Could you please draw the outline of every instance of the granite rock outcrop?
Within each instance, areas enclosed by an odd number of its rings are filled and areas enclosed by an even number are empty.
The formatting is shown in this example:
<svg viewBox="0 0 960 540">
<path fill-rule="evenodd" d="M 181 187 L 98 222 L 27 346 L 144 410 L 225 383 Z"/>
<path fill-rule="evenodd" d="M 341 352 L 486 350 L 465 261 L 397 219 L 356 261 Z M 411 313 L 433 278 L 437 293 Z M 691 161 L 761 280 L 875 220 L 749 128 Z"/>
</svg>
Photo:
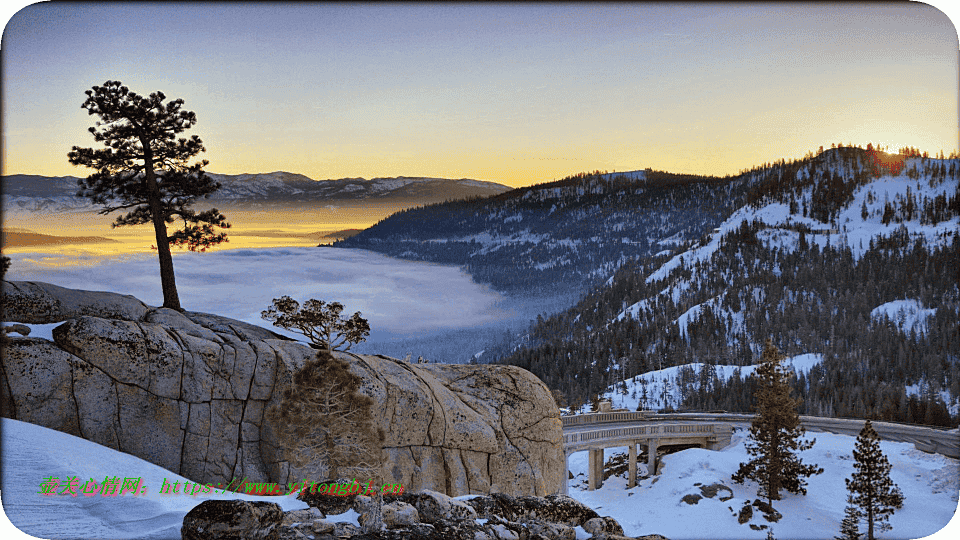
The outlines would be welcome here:
<svg viewBox="0 0 960 540">
<path fill-rule="evenodd" d="M 291 385 L 294 372 L 317 352 L 304 344 L 255 325 L 211 314 L 150 307 L 130 295 L 69 289 L 39 282 L 2 282 L 3 321 L 27 324 L 61 323 L 53 331 L 53 339 L 10 336 L 4 346 L 0 376 L 0 405 L 4 416 L 63 431 L 136 456 L 200 483 L 225 486 L 234 479 L 284 484 L 310 479 L 309 472 L 292 466 L 265 414 Z M 374 399 L 374 415 L 385 434 L 382 476 L 385 482 L 401 483 L 408 491 L 432 490 L 450 495 L 499 492 L 517 495 L 547 495 L 558 491 L 564 478 L 560 415 L 546 386 L 528 371 L 509 366 L 414 364 L 382 356 L 336 353 L 363 382 L 360 390 Z"/>
</svg>

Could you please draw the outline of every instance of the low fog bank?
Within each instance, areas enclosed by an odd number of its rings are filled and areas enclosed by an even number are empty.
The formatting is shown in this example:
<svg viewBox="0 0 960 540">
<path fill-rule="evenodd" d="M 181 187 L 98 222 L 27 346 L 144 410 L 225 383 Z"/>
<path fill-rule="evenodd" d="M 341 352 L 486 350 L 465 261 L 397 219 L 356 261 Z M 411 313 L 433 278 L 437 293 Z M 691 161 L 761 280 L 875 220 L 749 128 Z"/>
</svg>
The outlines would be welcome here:
<svg viewBox="0 0 960 540">
<path fill-rule="evenodd" d="M 278 248 L 220 250 L 210 253 L 175 252 L 174 263 L 181 303 L 186 310 L 214 313 L 273 329 L 259 314 L 276 298 L 287 294 L 300 301 L 312 298 L 343 303 L 348 315 L 359 310 L 373 329 L 368 341 L 355 347 L 354 351 L 403 358 L 409 353 L 414 361 L 421 355 L 428 361 L 463 363 L 488 346 L 505 339 L 505 334 L 526 328 L 538 313 L 560 310 L 574 300 L 563 295 L 547 299 L 526 299 L 509 297 L 476 283 L 458 267 L 395 259 L 365 250 L 330 248 L 288 247 Z M 11 253 L 12 265 L 6 276 L 7 280 L 42 281 L 70 288 L 132 294 L 149 305 L 163 304 L 156 252 L 103 255 L 51 253 Z M 276 329 L 280 333 L 301 339 L 298 334 Z"/>
</svg>

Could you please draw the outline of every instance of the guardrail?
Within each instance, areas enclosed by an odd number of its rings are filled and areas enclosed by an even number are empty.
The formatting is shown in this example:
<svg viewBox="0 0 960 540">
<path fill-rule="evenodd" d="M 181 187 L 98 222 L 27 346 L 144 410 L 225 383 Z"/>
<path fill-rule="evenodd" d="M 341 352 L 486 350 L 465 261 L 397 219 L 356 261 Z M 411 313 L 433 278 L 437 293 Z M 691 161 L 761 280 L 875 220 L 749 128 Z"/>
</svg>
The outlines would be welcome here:
<svg viewBox="0 0 960 540">
<path fill-rule="evenodd" d="M 625 412 L 592 413 L 569 416 L 561 416 L 561 420 L 563 427 L 568 427 L 577 425 L 596 424 L 630 421 L 639 421 L 648 420 L 659 419 L 665 415 L 659 415 L 651 411 Z"/>
<path fill-rule="evenodd" d="M 592 413 L 581 415 L 561 417 L 563 428 L 584 425 L 598 425 L 623 422 L 660 422 L 664 421 L 725 422 L 742 426 L 749 426 L 753 419 L 754 414 L 730 413 L 679 413 L 657 414 L 647 411 L 629 412 Z M 960 458 L 960 433 L 956 430 L 947 430 L 921 426 L 900 424 L 888 422 L 873 421 L 872 425 L 882 439 L 887 440 L 912 443 L 917 449 L 931 453 L 937 453 L 954 458 Z M 828 418 L 802 415 L 800 418 L 802 426 L 809 431 L 833 433 L 854 436 L 858 435 L 864 424 L 864 420 L 854 419 Z M 634 429 L 632 426 L 617 429 Z M 608 432 L 611 430 L 596 430 L 600 432 Z"/>
<path fill-rule="evenodd" d="M 562 425 L 565 427 L 588 424 L 596 424 L 616 422 L 649 420 L 661 416 L 651 411 L 646 411 L 630 412 L 624 411 L 622 412 L 594 413 L 583 414 L 571 416 L 561 416 Z"/>
</svg>

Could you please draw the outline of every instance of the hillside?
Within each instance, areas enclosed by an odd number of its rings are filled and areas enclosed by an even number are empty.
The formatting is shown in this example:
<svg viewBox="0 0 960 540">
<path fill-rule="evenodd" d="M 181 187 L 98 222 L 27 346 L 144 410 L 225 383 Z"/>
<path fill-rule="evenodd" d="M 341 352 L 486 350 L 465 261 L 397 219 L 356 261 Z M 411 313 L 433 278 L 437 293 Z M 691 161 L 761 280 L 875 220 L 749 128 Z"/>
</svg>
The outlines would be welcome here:
<svg viewBox="0 0 960 540">
<path fill-rule="evenodd" d="M 478 282 L 512 294 L 546 296 L 565 293 L 577 298 L 590 286 L 606 280 L 623 262 L 640 257 L 671 254 L 708 233 L 744 203 L 750 178 L 733 179 L 673 174 L 656 171 L 637 171 L 628 173 L 601 173 L 579 174 L 554 182 L 520 188 L 492 197 L 436 204 L 398 212 L 354 237 L 334 243 L 336 247 L 359 248 L 380 252 L 397 258 L 460 265 Z"/>
<path fill-rule="evenodd" d="M 696 244 L 670 257 L 633 259 L 567 311 L 540 320 L 511 345 L 488 349 L 479 359 L 515 364 L 530 369 L 574 406 L 587 402 L 613 384 L 653 370 L 686 364 L 746 366 L 753 363 L 766 337 L 788 355 L 817 354 L 824 360 L 794 381 L 794 395 L 802 397 L 801 414 L 861 417 L 955 426 L 946 408 L 960 396 L 960 339 L 957 334 L 960 294 L 957 284 L 957 263 L 960 259 L 958 173 L 960 161 L 921 157 L 911 152 L 891 155 L 869 149 L 841 148 L 793 162 L 783 162 L 744 173 L 752 179 L 745 203 Z M 706 369 L 686 385 L 686 392 L 673 407 L 750 412 L 753 379 L 736 377 L 723 381 Z"/>
</svg>

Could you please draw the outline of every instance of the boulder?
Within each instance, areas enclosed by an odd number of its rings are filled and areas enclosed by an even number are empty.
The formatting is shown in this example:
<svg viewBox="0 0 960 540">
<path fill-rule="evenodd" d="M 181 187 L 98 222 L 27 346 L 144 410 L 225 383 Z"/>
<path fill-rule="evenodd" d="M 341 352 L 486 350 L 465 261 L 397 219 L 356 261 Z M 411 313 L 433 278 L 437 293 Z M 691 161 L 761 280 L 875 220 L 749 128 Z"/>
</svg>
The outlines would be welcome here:
<svg viewBox="0 0 960 540">
<path fill-rule="evenodd" d="M 407 503 L 400 501 L 384 504 L 382 508 L 383 520 L 386 527 L 391 528 L 397 528 L 408 527 L 420 523 L 419 513 L 415 507 Z"/>
<path fill-rule="evenodd" d="M 423 490 L 422 492 L 409 495 L 402 502 L 406 502 L 415 508 L 421 521 L 425 523 L 434 524 L 443 521 L 473 520 L 477 518 L 477 512 L 467 503 L 453 499 L 445 494 L 429 490 Z"/>
<path fill-rule="evenodd" d="M 188 512 L 184 518 L 181 530 L 182 540 L 279 540 L 279 528 L 285 516 L 279 504 L 259 501 L 223 500 L 205 500 Z"/>
<path fill-rule="evenodd" d="M 753 508 L 747 500 L 744 504 L 740 510 L 737 514 L 738 524 L 744 524 L 748 522 L 752 519 L 753 515 Z"/>
<path fill-rule="evenodd" d="M 522 505 L 517 502 L 516 498 L 500 493 L 494 493 L 487 496 L 481 496 L 473 497 L 465 502 L 475 509 L 479 518 L 486 519 L 491 519 L 499 516 L 508 521 L 516 521 L 525 511 Z"/>
<path fill-rule="evenodd" d="M 624 532 L 621 525 L 612 517 L 598 517 L 587 520 L 582 526 L 585 531 L 597 537 L 614 535 L 615 536 L 623 536 Z"/>
<path fill-rule="evenodd" d="M 556 509 L 549 511 L 544 509 L 565 505 L 567 501 L 556 498 L 523 497 L 524 501 L 504 494 L 496 493 L 486 496 L 475 496 L 465 501 L 456 500 L 430 490 L 417 493 L 406 493 L 382 507 L 385 529 L 378 531 L 363 533 L 353 525 L 345 523 L 332 523 L 321 517 L 322 512 L 316 508 L 286 512 L 280 521 L 278 540 L 312 538 L 316 540 L 337 540 L 348 538 L 355 540 L 573 540 L 577 537 L 574 525 L 526 515 L 514 520 L 496 512 L 496 508 L 509 509 L 506 513 L 517 513 L 516 504 L 539 509 L 541 514 L 558 516 L 571 513 Z M 593 517 L 581 524 L 592 540 L 635 540 L 624 535 L 621 526 L 611 517 Z M 372 500 L 364 495 L 352 499 L 351 509 L 359 514 L 358 521 L 364 524 L 371 509 Z M 583 505 L 579 515 L 597 515 L 592 509 Z M 416 503 L 426 514 L 425 520 L 418 519 L 419 512 L 412 503 Z M 668 540 L 658 535 L 637 537 L 652 540 Z M 471 510 L 477 507 L 484 509 L 481 516 Z M 237 520 L 232 515 L 225 513 L 222 519 Z M 394 519 L 401 515 L 407 515 L 406 519 Z M 467 511 L 460 504 L 466 504 Z"/>
<path fill-rule="evenodd" d="M 553 540 L 576 540 L 576 532 L 573 528 L 563 524 L 533 520 L 527 520 L 522 522 L 525 527 L 529 530 L 532 536 L 538 535 Z"/>
<path fill-rule="evenodd" d="M 573 498 L 565 495 L 550 495 L 544 498 L 528 496 L 518 497 L 518 502 L 522 504 L 524 509 L 524 515 L 529 518 L 534 518 L 568 525 L 572 527 L 581 526 L 589 520 L 600 516 L 594 510 Z"/>
<path fill-rule="evenodd" d="M 130 295 L 74 290 L 38 282 L 2 282 L 3 320 L 28 324 L 63 323 L 53 330 L 53 339 L 8 336 L 0 371 L 0 407 L 3 415 L 73 434 L 160 465 L 199 483 L 225 487 L 233 481 L 290 483 L 316 479 L 317 471 L 328 471 L 327 456 L 321 453 L 304 468 L 295 467 L 266 414 L 292 385 L 293 374 L 317 353 L 308 346 L 260 327 L 217 315 L 149 307 Z M 337 353 L 362 380 L 360 391 L 374 399 L 374 415 L 384 435 L 381 479 L 410 491 L 431 491 L 448 495 L 499 492 L 512 495 L 547 495 L 559 491 L 564 477 L 559 412 L 545 385 L 529 372 L 512 366 L 413 364 L 383 356 Z"/>
<path fill-rule="evenodd" d="M 293 526 L 302 523 L 307 523 L 311 524 L 316 521 L 324 520 L 325 516 L 316 507 L 310 507 L 305 509 L 289 511 L 284 513 L 282 521 L 282 525 L 289 526 Z M 332 523 L 329 530 L 333 530 Z"/>
<path fill-rule="evenodd" d="M 324 519 L 323 515 L 317 508 L 311 507 L 310 508 L 285 512 L 278 530 L 278 540 L 300 540 L 305 538 L 316 537 L 316 535 L 325 535 L 332 534 L 335 529 L 335 524 Z"/>
<path fill-rule="evenodd" d="M 150 308 L 133 296 L 113 293 L 70 289 L 42 282 L 3 282 L 3 320 L 24 323 L 47 324 L 55 323 L 85 315 L 90 315 L 109 319 L 140 320 Z"/>
<path fill-rule="evenodd" d="M 354 502 L 358 495 L 355 494 L 342 496 L 323 493 L 314 486 L 313 488 L 306 488 L 299 491 L 297 498 L 300 500 L 317 509 L 326 516 L 342 514 L 353 508 Z M 319 482 L 317 483 L 323 485 L 334 483 L 332 482 Z"/>
<path fill-rule="evenodd" d="M 721 501 L 726 501 L 733 498 L 733 492 L 731 488 L 721 483 L 715 483 L 708 485 L 699 487 L 702 497 L 711 498 L 715 497 L 721 492 L 725 493 L 717 498 Z"/>
<path fill-rule="evenodd" d="M 762 512 L 764 518 L 770 522 L 778 522 L 782 518 L 782 514 L 765 501 L 759 499 L 755 499 L 752 504 L 755 507 Z"/>
</svg>

